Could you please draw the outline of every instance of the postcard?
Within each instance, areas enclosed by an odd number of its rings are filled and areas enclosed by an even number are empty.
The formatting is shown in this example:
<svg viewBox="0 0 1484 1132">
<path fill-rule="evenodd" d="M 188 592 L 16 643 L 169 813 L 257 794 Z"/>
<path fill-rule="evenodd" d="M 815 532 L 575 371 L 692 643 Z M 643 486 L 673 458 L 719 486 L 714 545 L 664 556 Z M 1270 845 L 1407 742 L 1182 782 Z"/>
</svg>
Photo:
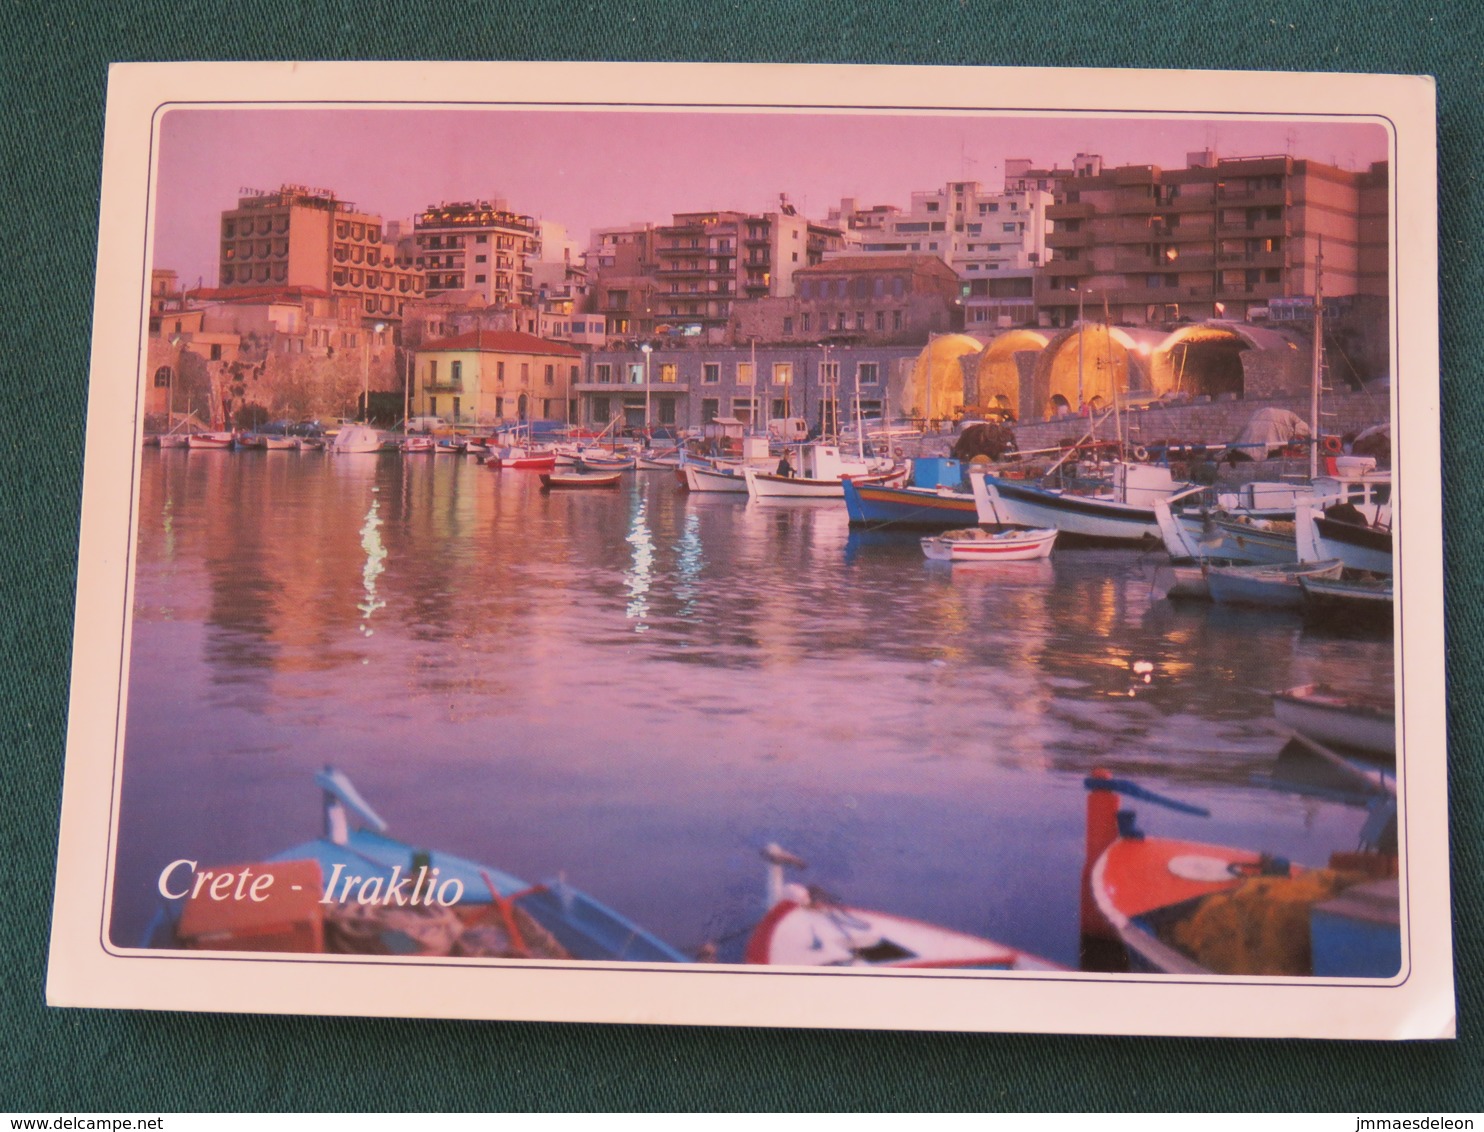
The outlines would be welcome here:
<svg viewBox="0 0 1484 1132">
<path fill-rule="evenodd" d="M 1434 88 L 1420 77 L 822 66 L 288 63 L 120 65 L 110 75 L 64 806 L 46 996 L 59 1007 L 970 1031 L 1430 1039 L 1454 1034 L 1446 800 Z"/>
</svg>

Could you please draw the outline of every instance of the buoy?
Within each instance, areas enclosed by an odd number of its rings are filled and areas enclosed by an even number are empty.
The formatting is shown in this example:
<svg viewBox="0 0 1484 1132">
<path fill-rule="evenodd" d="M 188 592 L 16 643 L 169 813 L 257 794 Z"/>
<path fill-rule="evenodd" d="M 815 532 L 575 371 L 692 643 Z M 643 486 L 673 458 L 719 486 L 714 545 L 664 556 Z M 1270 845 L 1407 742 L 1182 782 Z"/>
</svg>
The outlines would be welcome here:
<svg viewBox="0 0 1484 1132">
<path fill-rule="evenodd" d="M 1150 454 L 1148 448 L 1140 444 L 1133 449 L 1132 454 L 1135 461 L 1142 462 L 1148 462 Z"/>
<path fill-rule="evenodd" d="M 1334 455 L 1342 453 L 1343 447 L 1340 437 L 1332 435 L 1328 435 L 1323 438 L 1322 445 L 1323 451 L 1327 454 Z"/>
</svg>

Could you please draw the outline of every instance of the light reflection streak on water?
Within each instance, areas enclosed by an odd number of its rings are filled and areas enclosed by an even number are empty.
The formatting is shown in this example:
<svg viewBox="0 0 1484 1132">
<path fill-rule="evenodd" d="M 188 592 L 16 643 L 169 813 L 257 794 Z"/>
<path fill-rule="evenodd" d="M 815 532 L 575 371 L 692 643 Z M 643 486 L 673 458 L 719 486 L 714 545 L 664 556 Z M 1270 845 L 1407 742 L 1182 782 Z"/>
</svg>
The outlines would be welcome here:
<svg viewBox="0 0 1484 1132">
<path fill-rule="evenodd" d="M 625 572 L 625 583 L 629 598 L 626 608 L 626 616 L 637 623 L 632 627 L 635 633 L 645 633 L 649 627 L 645 619 L 649 611 L 649 594 L 651 587 L 655 553 L 653 536 L 647 522 L 647 500 L 642 496 L 635 496 L 636 505 L 626 540 L 632 548 L 632 568 Z"/>
<path fill-rule="evenodd" d="M 357 607 L 363 616 L 359 629 L 367 637 L 373 632 L 367 625 L 372 614 L 386 605 L 385 601 L 378 599 L 376 581 L 383 571 L 387 552 L 380 538 L 381 520 L 379 514 L 379 501 L 373 498 L 360 534 L 360 544 L 366 555 L 362 576 L 365 600 Z"/>
<path fill-rule="evenodd" d="M 679 600 L 678 617 L 689 619 L 696 615 L 700 590 L 699 581 L 704 564 L 703 547 L 699 531 L 699 515 L 690 512 L 686 518 L 682 535 L 678 542 L 677 568 L 681 579 L 676 586 L 675 592 Z"/>
</svg>

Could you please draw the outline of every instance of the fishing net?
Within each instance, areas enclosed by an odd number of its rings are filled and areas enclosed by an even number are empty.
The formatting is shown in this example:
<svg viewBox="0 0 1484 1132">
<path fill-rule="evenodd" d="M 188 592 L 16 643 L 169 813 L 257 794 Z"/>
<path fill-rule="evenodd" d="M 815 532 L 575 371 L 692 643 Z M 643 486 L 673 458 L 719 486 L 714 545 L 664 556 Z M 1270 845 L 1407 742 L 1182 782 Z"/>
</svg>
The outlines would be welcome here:
<svg viewBox="0 0 1484 1132">
<path fill-rule="evenodd" d="M 1222 974 L 1247 975 L 1308 976 L 1312 970 L 1309 918 L 1311 907 L 1326 900 L 1357 879 L 1354 875 L 1327 869 L 1304 872 L 1292 877 L 1251 877 L 1236 888 L 1204 898 L 1190 916 L 1165 926 L 1160 933 L 1164 941 L 1178 948 L 1207 969 Z"/>
</svg>

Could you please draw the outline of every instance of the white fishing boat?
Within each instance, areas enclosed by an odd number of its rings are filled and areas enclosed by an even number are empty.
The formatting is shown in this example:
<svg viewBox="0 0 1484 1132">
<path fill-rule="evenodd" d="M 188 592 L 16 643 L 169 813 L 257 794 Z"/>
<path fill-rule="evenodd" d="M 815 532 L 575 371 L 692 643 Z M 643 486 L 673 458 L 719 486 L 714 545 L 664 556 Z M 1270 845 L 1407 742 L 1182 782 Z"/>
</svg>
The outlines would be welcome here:
<svg viewBox="0 0 1484 1132">
<path fill-rule="evenodd" d="M 402 452 L 407 455 L 422 454 L 431 454 L 435 451 L 436 443 L 432 437 L 423 435 L 407 435 L 401 443 Z"/>
<path fill-rule="evenodd" d="M 227 450 L 232 448 L 234 444 L 234 434 L 229 431 L 193 432 L 187 439 L 187 447 L 192 450 Z"/>
<path fill-rule="evenodd" d="M 335 436 L 329 450 L 337 454 L 366 454 L 380 452 L 382 440 L 378 431 L 365 425 L 356 424 L 342 427 Z"/>
<path fill-rule="evenodd" d="M 744 466 L 742 472 L 749 498 L 807 498 L 823 499 L 844 497 L 843 482 L 848 477 L 855 482 L 876 483 L 898 482 L 906 477 L 907 467 L 895 467 L 888 461 L 843 458 L 837 445 L 817 443 L 797 446 L 795 458 L 779 466 L 788 468 L 787 475 L 781 472 L 767 473 L 754 466 Z"/>
<path fill-rule="evenodd" d="M 1346 694 L 1325 684 L 1306 684 L 1272 694 L 1275 719 L 1292 730 L 1329 747 L 1338 747 L 1394 758 L 1396 751 L 1396 724 L 1394 708 L 1365 698 Z"/>
<path fill-rule="evenodd" d="M 1301 577 L 1339 578 L 1344 564 L 1336 558 L 1322 562 L 1225 566 L 1206 565 L 1206 582 L 1211 599 L 1219 604 L 1227 604 L 1297 609 L 1302 605 L 1303 593 L 1300 581 Z"/>
<path fill-rule="evenodd" d="M 713 465 L 687 461 L 676 469 L 677 478 L 687 491 L 697 493 L 712 493 L 748 495 L 747 482 L 738 465 Z"/>
<path fill-rule="evenodd" d="M 1314 504 L 1300 504 L 1295 523 L 1297 555 L 1301 560 L 1340 559 L 1349 569 L 1387 575 L 1393 573 L 1393 538 L 1389 505 L 1368 520 L 1364 511 L 1347 501 L 1324 500 L 1329 505 L 1322 511 Z"/>
<path fill-rule="evenodd" d="M 1115 465 L 1111 490 L 1104 494 L 1087 495 L 1033 485 L 971 471 L 970 480 L 981 524 L 1003 523 L 1036 528 L 1054 527 L 1063 533 L 1090 540 L 1138 543 L 1162 538 L 1153 503 L 1186 491 L 1191 485 L 1175 482 L 1165 466 L 1121 463 Z"/>
<path fill-rule="evenodd" d="M 1046 558 L 1050 555 L 1058 534 L 1055 528 L 995 528 L 976 527 L 949 531 L 940 535 L 925 537 L 919 540 L 925 556 L 930 560 L 956 562 L 1016 561 Z"/>
<path fill-rule="evenodd" d="M 767 893 L 768 911 L 747 940 L 743 961 L 752 964 L 873 968 L 944 968 L 1013 971 L 1062 971 L 1061 966 L 1006 945 L 937 925 L 882 912 L 864 910 L 837 902 L 817 889 L 784 880 L 784 866 L 804 867 L 803 861 L 772 844 L 763 853 L 768 865 Z"/>
</svg>

